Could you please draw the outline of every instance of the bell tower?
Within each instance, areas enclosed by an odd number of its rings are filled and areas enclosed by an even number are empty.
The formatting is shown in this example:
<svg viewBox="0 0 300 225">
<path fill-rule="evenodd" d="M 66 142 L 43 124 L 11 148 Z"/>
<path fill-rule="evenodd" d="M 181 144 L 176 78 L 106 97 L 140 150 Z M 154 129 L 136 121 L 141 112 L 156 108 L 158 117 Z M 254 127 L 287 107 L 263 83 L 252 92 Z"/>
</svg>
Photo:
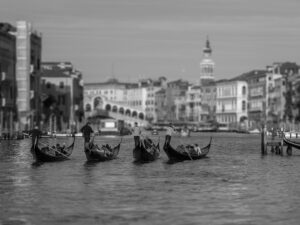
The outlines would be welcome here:
<svg viewBox="0 0 300 225">
<path fill-rule="evenodd" d="M 208 37 L 207 36 L 206 44 L 204 48 L 203 49 L 203 58 L 201 62 L 200 63 L 200 84 L 203 83 L 204 80 L 208 80 L 211 81 L 215 80 L 214 75 L 214 70 L 215 64 L 213 60 L 211 59 L 212 49 L 210 45 L 210 42 Z"/>
</svg>

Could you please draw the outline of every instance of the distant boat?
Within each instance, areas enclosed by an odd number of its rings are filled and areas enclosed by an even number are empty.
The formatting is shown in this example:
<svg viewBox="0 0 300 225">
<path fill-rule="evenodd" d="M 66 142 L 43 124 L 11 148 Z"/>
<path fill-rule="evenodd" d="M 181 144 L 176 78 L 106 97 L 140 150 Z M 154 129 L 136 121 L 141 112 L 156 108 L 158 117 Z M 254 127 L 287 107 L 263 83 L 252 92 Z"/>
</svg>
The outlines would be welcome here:
<svg viewBox="0 0 300 225">
<path fill-rule="evenodd" d="M 187 129 L 183 130 L 185 129 L 182 129 L 180 134 L 181 134 L 182 137 L 189 137 L 190 135 L 190 131 Z"/>
<path fill-rule="evenodd" d="M 249 134 L 258 134 L 262 133 L 258 130 L 260 129 L 254 129 L 252 130 L 251 131 L 250 129 Z"/>
</svg>

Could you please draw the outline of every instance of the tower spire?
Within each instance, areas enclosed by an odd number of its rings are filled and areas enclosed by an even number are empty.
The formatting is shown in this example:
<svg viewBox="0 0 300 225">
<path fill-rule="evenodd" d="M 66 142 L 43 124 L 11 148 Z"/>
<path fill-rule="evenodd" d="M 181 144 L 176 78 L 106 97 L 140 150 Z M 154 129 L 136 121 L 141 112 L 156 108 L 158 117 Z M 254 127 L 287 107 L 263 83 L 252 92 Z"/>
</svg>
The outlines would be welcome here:
<svg viewBox="0 0 300 225">
<path fill-rule="evenodd" d="M 213 60 L 211 58 L 212 49 L 210 43 L 208 35 L 207 35 L 206 39 L 205 46 L 203 49 L 203 51 L 204 57 L 200 63 L 200 71 L 201 69 L 200 78 L 200 83 L 204 83 L 201 81 L 208 80 L 214 80 L 214 70 L 215 64 Z"/>
<path fill-rule="evenodd" d="M 211 54 L 212 52 L 212 50 L 210 46 L 210 43 L 208 35 L 207 34 L 206 45 L 203 51 L 205 55 L 205 53 Z"/>
</svg>

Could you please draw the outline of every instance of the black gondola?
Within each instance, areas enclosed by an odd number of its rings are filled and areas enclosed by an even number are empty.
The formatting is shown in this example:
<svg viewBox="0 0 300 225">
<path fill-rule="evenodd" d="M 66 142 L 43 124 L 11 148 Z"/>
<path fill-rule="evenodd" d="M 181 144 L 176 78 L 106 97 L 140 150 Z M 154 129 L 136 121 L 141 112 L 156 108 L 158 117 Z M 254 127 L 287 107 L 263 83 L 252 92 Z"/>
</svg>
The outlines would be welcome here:
<svg viewBox="0 0 300 225">
<path fill-rule="evenodd" d="M 170 161 L 178 161 L 191 160 L 195 160 L 203 158 L 207 155 L 210 149 L 212 140 L 212 137 L 211 137 L 208 145 L 202 148 L 201 149 L 201 154 L 197 154 L 196 152 L 189 152 L 184 146 L 178 150 L 177 151 L 178 147 L 175 149 L 171 146 L 171 144 L 166 142 L 164 145 L 164 148 L 163 148 L 168 157 Z"/>
<path fill-rule="evenodd" d="M 284 136 L 283 135 L 283 140 L 285 144 L 291 147 L 293 147 L 297 149 L 300 149 L 300 143 L 298 142 L 293 141 L 288 139 Z"/>
<path fill-rule="evenodd" d="M 42 162 L 48 162 L 61 161 L 68 160 L 73 151 L 75 140 L 75 135 L 73 135 L 73 140 L 71 145 L 67 147 L 63 148 L 58 148 L 56 147 L 54 148 L 48 145 L 47 146 L 39 147 L 39 143 L 40 144 L 38 139 L 35 139 L 34 145 L 31 148 L 31 152 L 35 160 L 35 161 Z"/>
<path fill-rule="evenodd" d="M 139 144 L 133 149 L 133 153 L 134 161 L 137 162 L 148 162 L 155 161 L 160 156 L 160 152 L 159 141 L 156 146 L 149 137 L 143 140 L 140 140 Z"/>
<path fill-rule="evenodd" d="M 88 162 L 100 162 L 112 160 L 116 158 L 119 153 L 120 148 L 122 140 L 121 138 L 121 141 L 115 147 L 111 147 L 111 146 L 107 144 L 100 147 L 96 144 L 94 144 L 94 140 L 93 139 L 91 143 L 86 144 L 85 150 L 84 151 Z"/>
</svg>

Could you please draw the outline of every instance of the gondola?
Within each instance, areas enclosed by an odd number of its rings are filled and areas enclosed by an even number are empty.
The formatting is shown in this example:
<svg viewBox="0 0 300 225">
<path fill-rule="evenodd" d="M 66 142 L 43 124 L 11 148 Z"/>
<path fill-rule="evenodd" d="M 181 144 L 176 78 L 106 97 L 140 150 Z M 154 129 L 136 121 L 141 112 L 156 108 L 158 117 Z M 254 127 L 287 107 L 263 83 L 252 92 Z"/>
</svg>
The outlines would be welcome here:
<svg viewBox="0 0 300 225">
<path fill-rule="evenodd" d="M 120 148 L 122 140 L 121 138 L 121 141 L 115 147 L 111 147 L 111 146 L 107 144 L 100 147 L 96 144 L 95 144 L 93 139 L 90 143 L 86 144 L 84 151 L 88 162 L 100 162 L 112 160 L 116 158 L 119 153 Z"/>
<path fill-rule="evenodd" d="M 38 138 L 36 138 L 32 147 L 31 148 L 31 152 L 36 162 L 48 162 L 61 161 L 68 160 L 73 151 L 75 140 L 75 135 L 73 135 L 73 140 L 71 145 L 62 149 L 63 148 L 52 147 L 48 145 L 44 144 L 43 145 L 45 146 L 41 147 L 38 145 L 42 145 L 41 144 Z"/>
<path fill-rule="evenodd" d="M 134 161 L 137 162 L 148 162 L 155 161 L 160 156 L 160 152 L 159 141 L 156 146 L 149 137 L 143 140 L 140 140 L 139 144 L 133 149 L 133 153 Z"/>
<path fill-rule="evenodd" d="M 165 143 L 163 148 L 168 157 L 170 161 L 178 161 L 191 160 L 195 160 L 203 158 L 207 155 L 210 149 L 212 140 L 212 137 L 211 137 L 208 145 L 202 148 L 201 149 L 201 154 L 197 154 L 196 152 L 187 152 L 189 151 L 183 145 L 178 151 L 179 147 L 178 147 L 175 149 L 172 147 L 170 143 Z"/>
<path fill-rule="evenodd" d="M 283 140 L 286 145 L 292 147 L 297 148 L 295 149 L 300 149 L 300 142 L 296 142 L 288 139 L 284 136 L 283 135 Z"/>
</svg>

